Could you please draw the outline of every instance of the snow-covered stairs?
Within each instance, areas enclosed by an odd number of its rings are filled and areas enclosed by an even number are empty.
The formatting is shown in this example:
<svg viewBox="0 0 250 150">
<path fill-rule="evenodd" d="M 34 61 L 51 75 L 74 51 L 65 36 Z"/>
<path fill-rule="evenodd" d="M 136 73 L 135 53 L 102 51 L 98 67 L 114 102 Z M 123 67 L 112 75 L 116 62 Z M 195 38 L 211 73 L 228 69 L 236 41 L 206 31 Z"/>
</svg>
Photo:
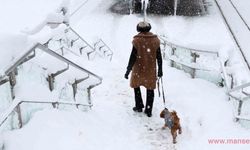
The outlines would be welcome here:
<svg viewBox="0 0 250 150">
<path fill-rule="evenodd" d="M 17 105 L 13 104 L 10 105 L 9 111 L 4 113 L 5 115 L 1 116 L 1 125 L 7 120 L 10 114 L 15 111 L 17 112 L 19 123 L 18 127 L 22 127 L 23 122 L 20 104 L 25 102 L 26 103 L 47 103 L 51 102 L 53 106 L 57 104 L 67 104 L 76 105 L 75 109 L 79 106 L 92 106 L 91 95 L 91 89 L 97 86 L 102 83 L 102 78 L 87 70 L 69 60 L 58 54 L 54 52 L 44 45 L 38 43 L 25 53 L 12 65 L 6 70 L 5 75 L 1 81 L 6 84 L 9 80 L 11 87 L 11 91 L 12 95 L 11 97 L 14 101 L 18 101 Z M 77 85 L 87 79 L 91 81 L 89 81 L 84 83 L 86 94 L 81 94 L 83 90 L 77 91 L 79 89 Z M 65 88 L 71 85 L 73 89 L 71 94 L 67 94 L 68 91 L 64 92 Z M 57 81 L 56 76 L 63 73 L 69 71 L 71 72 L 58 79 Z M 70 97 L 63 98 L 62 95 L 66 95 L 64 94 L 72 96 Z M 55 89 L 55 83 L 56 85 L 56 91 L 51 93 L 49 90 L 52 91 Z M 37 86 L 38 82 L 42 83 L 42 86 Z M 61 101 L 63 99 L 68 99 L 65 102 Z M 88 102 L 83 103 L 85 101 L 80 99 L 84 99 Z M 63 68 L 58 71 L 57 67 L 58 68 Z M 41 93 L 39 91 L 48 91 Z M 76 93 L 80 93 L 81 97 Z M 47 90 L 44 89 L 47 85 Z M 71 99 L 71 102 L 66 102 Z M 34 73 L 38 71 L 38 74 Z M 50 72 L 56 72 L 54 73 L 48 73 Z M 25 108 L 23 111 L 27 111 Z M 27 79 L 28 76 L 31 77 Z M 30 99 L 34 100 L 28 101 Z M 38 96 L 37 93 L 40 93 Z M 46 81 L 48 82 L 46 85 Z"/>
</svg>

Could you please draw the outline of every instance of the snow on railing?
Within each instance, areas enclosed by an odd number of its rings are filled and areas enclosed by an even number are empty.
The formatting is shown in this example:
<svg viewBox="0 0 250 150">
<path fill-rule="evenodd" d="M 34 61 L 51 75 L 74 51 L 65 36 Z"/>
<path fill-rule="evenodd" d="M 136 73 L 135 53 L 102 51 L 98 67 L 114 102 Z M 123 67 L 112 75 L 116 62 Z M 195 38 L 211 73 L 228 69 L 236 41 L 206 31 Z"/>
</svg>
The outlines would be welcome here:
<svg viewBox="0 0 250 150">
<path fill-rule="evenodd" d="M 170 65 L 179 69 L 186 71 L 183 67 L 183 66 L 189 68 L 189 74 L 190 72 L 192 78 L 195 78 L 196 76 L 195 74 L 197 70 L 206 71 L 215 71 L 219 74 L 221 79 L 220 84 L 221 85 L 225 84 L 229 98 L 238 101 L 237 111 L 235 115 L 236 121 L 241 120 L 245 120 L 250 121 L 250 118 L 249 118 L 245 116 L 241 116 L 243 103 L 245 101 L 250 100 L 250 94 L 249 94 L 242 89 L 247 88 L 250 86 L 250 82 L 239 86 L 234 87 L 234 81 L 236 77 L 235 77 L 230 73 L 228 73 L 226 68 L 227 66 L 227 60 L 223 61 L 219 53 L 215 51 L 200 50 L 192 48 L 189 48 L 175 44 L 172 43 L 168 41 L 167 40 L 164 36 L 159 36 L 162 42 L 161 42 L 163 49 L 162 47 L 162 52 L 164 59 L 168 59 L 170 61 Z M 215 56 L 216 60 L 215 62 L 213 58 L 211 63 L 217 62 L 216 66 L 211 67 L 207 67 L 208 63 L 207 63 L 203 65 L 198 65 L 198 62 L 199 63 L 197 59 L 202 59 L 201 55 L 207 55 L 207 54 Z M 190 57 L 194 59 L 190 59 L 188 60 L 192 62 L 185 61 L 186 57 Z M 185 55 L 185 51 L 188 51 L 190 55 L 188 56 Z M 181 64 L 182 67 L 179 67 L 175 64 Z M 177 50 L 181 51 L 181 52 L 177 54 L 176 52 Z M 237 91 L 239 92 L 235 94 L 234 92 L 238 92 Z"/>
<path fill-rule="evenodd" d="M 98 81 L 97 83 L 89 85 L 88 90 L 92 89 L 93 87 L 97 86 L 102 83 L 102 78 L 95 74 L 85 69 L 69 60 L 60 55 L 55 52 L 51 50 L 47 47 L 39 43 L 37 43 L 28 51 L 21 57 L 11 66 L 5 71 L 5 76 L 7 77 L 8 75 L 11 88 L 12 97 L 14 100 L 15 96 L 14 87 L 16 83 L 15 73 L 14 73 L 18 66 L 22 64 L 23 64 L 24 60 L 25 62 L 28 56 L 29 57 L 30 54 L 34 52 L 35 54 L 36 49 L 42 50 L 44 52 L 50 55 L 59 60 L 68 64 L 68 66 L 72 66 L 72 67 L 81 71 L 88 74 L 89 75 L 94 77 L 99 80 Z M 54 90 L 52 89 L 55 78 L 55 74 L 53 77 L 52 75 L 48 77 L 48 79 L 50 90 Z M 67 71 L 67 69 L 66 69 L 62 71 L 58 71 L 61 73 L 65 71 Z M 89 99 L 88 100 L 91 104 L 91 99 Z M 88 91 L 89 96 L 90 95 L 90 91 Z M 2 82 L 4 82 L 3 79 Z M 7 82 L 6 80 L 5 84 Z M 87 97 L 90 98 L 90 96 Z M 50 81 L 52 82 L 49 82 Z M 75 96 L 75 93 L 74 94 Z"/>
<path fill-rule="evenodd" d="M 11 86 L 11 96 L 13 100 L 15 98 L 15 94 L 14 87 L 16 84 L 17 67 L 22 64 L 28 61 L 36 56 L 35 50 L 38 48 L 41 50 L 63 62 L 65 62 L 69 65 L 83 72 L 87 73 L 87 77 L 81 77 L 75 80 L 72 84 L 74 99 L 77 92 L 77 85 L 90 77 L 88 76 L 92 76 L 100 80 L 94 84 L 90 84 L 87 88 L 88 100 L 91 104 L 90 94 L 90 90 L 96 86 L 102 83 L 102 78 L 85 69 L 79 66 L 67 59 L 63 57 L 52 51 L 54 45 L 57 45 L 51 41 L 57 39 L 60 43 L 60 49 L 63 55 L 65 50 L 77 55 L 72 49 L 78 46 L 80 55 L 84 49 L 89 46 L 90 50 L 87 53 L 89 59 L 89 55 L 95 52 L 100 54 L 102 52 L 104 56 L 108 56 L 111 61 L 113 53 L 103 40 L 98 41 L 93 47 L 76 32 L 69 24 L 69 16 L 72 16 L 74 14 L 69 14 L 69 0 L 63 0 L 63 1 L 59 8 L 53 13 L 49 14 L 45 20 L 32 30 L 24 31 L 26 33 L 36 40 L 38 38 L 39 43 L 32 46 L 30 50 L 20 55 L 17 60 L 13 61 L 16 62 L 5 71 L 5 76 L 0 78 L 0 85 L 4 84 L 9 82 Z M 70 68 L 67 67 L 57 71 L 48 75 L 47 80 L 49 83 L 49 87 L 51 91 L 54 89 L 54 81 L 56 76 L 65 72 Z M 50 26 L 51 32 L 44 36 L 39 35 L 41 30 L 43 30 L 45 26 Z M 76 10 L 78 11 L 85 2 Z M 53 66 L 48 66 L 44 68 L 50 68 Z M 71 39 L 73 34 L 73 37 L 76 39 Z M 64 42 L 65 45 L 61 44 Z"/>
<path fill-rule="evenodd" d="M 93 105 L 91 99 L 91 89 L 97 86 L 102 83 L 102 78 L 95 74 L 87 70 L 67 59 L 53 51 L 44 45 L 37 43 L 21 57 L 5 71 L 5 76 L 1 78 L 0 82 L 1 84 L 10 83 L 12 96 L 13 101 L 12 102 L 8 109 L 2 114 L 0 114 L 0 130 L 4 130 L 7 126 L 8 129 L 13 129 L 14 127 L 13 123 L 15 123 L 14 119 L 17 119 L 18 123 L 15 127 L 21 128 L 23 125 L 26 116 L 21 113 L 25 113 L 28 109 L 21 109 L 20 105 L 23 104 L 39 104 L 40 107 L 43 104 L 52 104 L 53 108 L 58 108 L 59 104 L 63 106 L 66 105 L 72 105 L 77 106 L 74 108 L 78 108 L 80 106 L 86 107 L 84 106 L 92 107 Z M 41 50 L 42 52 L 46 53 L 59 60 L 63 62 L 68 64 L 68 67 L 72 67 L 83 72 L 88 74 L 88 76 L 81 79 L 75 79 L 75 83 L 72 83 L 74 100 L 77 92 L 77 85 L 91 76 L 95 77 L 98 81 L 96 83 L 88 85 L 87 90 L 88 98 L 87 96 L 88 100 L 87 104 L 75 101 L 71 101 L 59 100 L 61 101 L 54 100 L 48 101 L 50 100 L 29 100 L 31 101 L 25 100 L 21 100 L 14 99 L 15 97 L 15 93 L 14 88 L 16 84 L 16 77 L 17 73 L 18 69 L 17 68 L 23 63 L 28 61 L 27 58 L 31 59 L 40 55 L 34 55 L 35 54 L 37 50 Z M 11 121 L 3 127 L 2 126 L 9 118 Z M 30 54 L 34 54 L 33 55 L 31 55 L 35 57 L 30 58 Z M 66 68 L 64 71 L 60 70 L 60 73 L 67 70 Z M 31 113 L 33 113 L 35 109 L 30 112 Z"/>
<path fill-rule="evenodd" d="M 37 34 L 40 32 L 47 26 L 54 30 L 54 34 L 56 34 L 49 37 L 46 37 L 45 42 L 39 42 L 43 44 L 46 43 L 50 49 L 51 49 L 55 51 L 61 50 L 61 55 L 64 55 L 64 51 L 67 51 L 75 55 L 79 55 L 73 50 L 76 48 L 81 56 L 83 54 L 83 50 L 86 51 L 88 59 L 90 60 L 90 56 L 92 53 L 95 57 L 96 54 L 100 56 L 105 58 L 106 56 L 110 61 L 112 60 L 113 52 L 107 44 L 101 39 L 94 43 L 94 46 L 92 46 L 81 36 L 70 26 L 70 17 L 72 16 L 82 8 L 88 1 L 88 0 L 84 1 L 74 12 L 70 14 L 69 11 L 69 1 L 67 0 L 63 0 L 60 6 L 56 11 L 49 14 L 47 16 L 43 21 L 34 28 L 30 30 L 23 30 L 22 32 L 32 36 Z M 59 46 L 55 47 L 56 44 L 57 46 L 59 42 Z"/>
<path fill-rule="evenodd" d="M 216 72 L 216 74 L 214 78 L 215 78 L 213 82 L 220 83 L 222 79 L 220 74 L 221 72 L 220 68 L 217 67 L 220 65 L 219 58 L 218 60 L 219 55 L 217 51 L 199 50 L 200 49 L 189 48 L 175 44 L 172 43 L 167 40 L 165 36 L 158 36 L 161 40 L 161 42 L 163 58 L 169 60 L 172 67 L 175 67 L 183 70 L 186 72 L 190 73 L 191 77 L 194 78 L 198 76 L 198 71 L 203 72 L 208 72 L 208 74 L 212 74 L 212 73 Z M 204 78 L 204 75 L 200 77 Z M 209 77 L 205 79 L 209 80 Z M 207 65 L 210 64 L 210 66 Z"/>
<path fill-rule="evenodd" d="M 249 90 L 250 83 L 245 83 L 238 86 L 236 86 L 236 83 L 239 77 L 234 72 L 230 71 L 228 71 L 230 67 L 233 67 L 227 65 L 230 58 L 227 58 L 224 63 L 221 59 L 221 67 L 222 69 L 224 82 L 226 86 L 228 97 L 229 95 L 229 100 L 233 99 L 235 103 L 236 101 L 235 107 L 237 107 L 237 110 L 234 112 L 235 116 L 235 121 L 243 120 L 248 121 L 250 121 L 250 118 L 248 114 L 248 118 L 244 113 L 243 115 L 244 110 L 242 110 L 243 106 L 243 104 L 244 102 L 246 106 L 247 102 L 249 105 L 250 96 L 249 91 L 247 92 L 248 88 Z M 242 72 L 243 74 L 243 70 L 241 70 Z M 249 115 L 249 112 L 248 113 Z"/>
<path fill-rule="evenodd" d="M 102 51 L 104 55 L 112 59 L 113 52 L 111 50 L 101 38 L 95 45 L 95 47 L 93 47 L 86 41 L 74 30 L 69 26 L 69 16 L 73 15 L 85 4 L 83 3 L 76 11 L 69 15 L 68 6 L 67 0 L 65 0 L 57 10 L 56 12 L 51 14 L 35 28 L 31 30 L 22 31 L 30 35 L 36 39 L 37 34 L 46 26 L 49 26 L 52 32 L 52 36 L 51 33 L 42 38 L 38 37 L 39 38 L 39 42 L 30 47 L 30 49 L 16 58 L 11 66 L 8 66 L 3 76 L 0 76 L 0 86 L 10 82 L 12 104 L 10 106 L 5 112 L 4 114 L 0 115 L 0 128 L 5 123 L 12 113 L 17 113 L 17 117 L 19 121 L 18 127 L 22 128 L 23 122 L 20 105 L 23 103 L 37 103 L 42 104 L 47 103 L 51 104 L 55 109 L 59 104 L 66 105 L 75 105 L 77 109 L 79 105 L 80 106 L 87 106 L 91 107 L 93 106 L 91 98 L 91 90 L 102 83 L 102 78 L 95 74 L 87 70 L 66 58 L 53 51 L 48 47 L 50 43 L 54 37 L 58 38 L 58 35 L 65 36 L 65 41 L 68 42 L 68 47 L 63 47 L 62 51 L 65 49 L 72 52 L 72 48 L 79 39 L 86 45 L 82 45 L 79 49 L 80 55 L 85 47 L 89 47 L 91 49 L 91 53 L 98 51 L 99 53 Z M 66 101 L 21 101 L 15 100 L 15 87 L 17 82 L 18 68 L 21 65 L 40 55 L 36 54 L 37 50 L 40 50 L 45 53 L 62 62 L 67 64 L 67 67 L 54 73 L 49 74 L 47 80 L 51 91 L 53 90 L 55 78 L 56 76 L 65 72 L 71 67 L 76 69 L 87 74 L 88 75 L 78 79 L 76 77 L 73 83 L 67 83 L 72 85 L 73 90 L 73 97 L 75 101 L 75 99 L 78 87 L 76 86 L 80 83 L 92 77 L 93 77 L 99 81 L 93 83 L 89 83 L 86 88 L 87 94 L 88 104 L 78 103 L 80 102 L 74 101 L 70 102 Z M 66 36 L 67 32 L 73 33 L 78 39 L 71 39 Z M 62 42 L 63 38 L 59 39 L 59 41 Z"/>
<path fill-rule="evenodd" d="M 248 18 L 240 11 L 241 9 L 237 7 L 236 8 L 235 2 L 234 2 L 230 0 L 225 1 L 223 0 L 214 0 L 214 2 L 218 9 L 219 14 L 220 13 L 223 20 L 230 34 L 232 39 L 235 43 L 237 52 L 239 52 L 241 58 L 239 59 L 243 60 L 244 65 L 243 69 L 248 70 L 248 74 L 249 76 L 250 68 L 250 57 L 249 48 L 250 30 L 249 26 L 246 20 L 244 20 Z M 248 117 L 242 116 L 243 101 L 244 102 L 249 101 L 250 99 L 250 90 L 249 92 L 250 85 L 249 78 L 247 83 L 244 82 L 243 84 L 234 86 L 234 80 L 237 80 L 237 77 L 231 75 L 232 81 L 231 88 L 230 86 L 228 91 L 230 98 L 231 98 L 237 101 L 238 101 L 238 109 L 237 113 L 236 120 L 245 120 L 250 121 L 250 114 L 248 114 Z M 245 91 L 248 89 L 248 92 Z"/>
<path fill-rule="evenodd" d="M 86 54 L 89 61 L 92 57 L 93 59 L 95 55 L 97 55 L 103 58 L 107 58 L 111 61 L 112 60 L 113 52 L 109 46 L 101 39 L 94 43 L 94 47 L 90 44 L 70 26 L 68 26 L 64 31 L 60 37 L 53 38 L 48 41 L 48 43 L 47 43 L 50 48 L 51 49 L 55 51 L 59 50 L 62 52 L 59 54 L 64 55 L 65 51 L 69 51 L 68 52 L 78 56 L 82 56 L 83 54 L 83 50 Z M 54 45 L 60 45 L 56 47 Z"/>
<path fill-rule="evenodd" d="M 24 103 L 41 104 L 51 104 L 53 108 L 58 108 L 60 104 L 61 105 L 74 105 L 77 109 L 80 106 L 90 106 L 85 104 L 74 102 L 62 101 L 44 100 L 40 101 L 42 100 L 34 101 L 36 100 L 14 100 L 9 108 L 4 113 L 0 115 L 0 130 L 2 126 L 10 116 L 13 113 L 17 112 L 18 118 L 18 127 L 21 128 L 22 128 L 23 124 L 22 115 L 20 108 L 21 108 L 20 105 Z"/>
<path fill-rule="evenodd" d="M 250 32 L 250 28 L 246 21 L 243 17 L 242 15 L 231 0 L 223 1 L 225 0 L 214 0 L 216 5 L 217 6 L 220 13 L 225 24 L 229 31 L 231 36 L 235 43 L 245 62 L 245 64 L 248 68 L 250 71 L 250 61 L 249 44 Z"/>
<path fill-rule="evenodd" d="M 113 56 L 113 52 L 107 44 L 101 39 L 100 39 L 96 42 L 95 42 L 94 46 L 96 54 L 97 54 L 101 57 L 105 57 L 109 58 L 110 62 L 111 61 Z M 92 53 L 94 52 L 90 52 L 89 54 L 88 52 L 88 56 Z"/>
<path fill-rule="evenodd" d="M 70 15 L 71 18 L 74 14 L 75 15 L 78 11 L 79 12 L 80 9 L 82 9 L 82 7 L 89 1 L 87 0 L 83 1 Z"/>
</svg>

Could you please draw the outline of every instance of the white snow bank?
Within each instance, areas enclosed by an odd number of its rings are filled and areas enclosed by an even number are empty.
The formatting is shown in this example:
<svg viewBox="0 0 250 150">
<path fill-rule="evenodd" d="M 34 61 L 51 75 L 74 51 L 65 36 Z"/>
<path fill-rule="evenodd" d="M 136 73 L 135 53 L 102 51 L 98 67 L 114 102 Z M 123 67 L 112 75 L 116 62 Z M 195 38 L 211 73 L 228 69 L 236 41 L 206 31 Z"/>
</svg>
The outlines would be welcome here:
<svg viewBox="0 0 250 150">
<path fill-rule="evenodd" d="M 236 8 L 241 14 L 243 18 L 248 24 L 249 26 L 250 24 L 250 16 L 249 9 L 248 9 L 250 6 L 250 1 L 248 0 L 232 0 L 232 1 Z"/>
<path fill-rule="evenodd" d="M 0 32 L 0 52 L 1 56 L 0 63 L 0 74 L 4 75 L 3 74 L 4 70 L 6 66 L 7 65 L 11 64 L 16 56 L 20 55 L 21 52 L 24 51 L 28 44 L 28 39 L 26 35 L 22 34 L 13 34 Z"/>
<path fill-rule="evenodd" d="M 103 9 L 104 0 L 89 1 L 89 9 L 83 9 L 79 20 L 79 24 L 75 25 L 80 34 L 88 41 L 92 41 L 95 37 L 102 37 L 115 52 L 114 58 L 111 63 L 102 61 L 98 62 L 97 65 L 91 64 L 92 69 L 104 76 L 103 84 L 93 90 L 94 104 L 92 111 L 86 112 L 68 112 L 53 110 L 47 110 L 38 112 L 28 124 L 22 129 L 4 133 L 4 142 L 7 150 L 25 150 L 30 149 L 43 150 L 86 149 L 108 149 L 130 150 L 145 149 L 156 150 L 173 149 L 176 147 L 180 150 L 185 150 L 236 149 L 248 150 L 248 145 L 225 145 L 220 146 L 208 144 L 208 139 L 213 138 L 249 138 L 249 132 L 233 122 L 233 118 L 232 107 L 228 101 L 224 89 L 217 87 L 213 84 L 203 80 L 197 79 L 190 79 L 188 75 L 175 69 L 167 67 L 167 63 L 164 63 L 164 82 L 167 101 L 167 106 L 171 109 L 176 110 L 181 119 L 181 124 L 183 128 L 183 134 L 177 137 L 178 144 L 173 147 L 169 130 L 160 130 L 164 123 L 162 119 L 158 117 L 160 112 L 163 108 L 162 98 L 158 98 L 156 93 L 152 118 L 147 118 L 143 113 L 139 114 L 135 113 L 131 110 L 134 105 L 133 91 L 129 86 L 129 81 L 123 78 L 132 46 L 131 42 L 133 37 L 136 33 L 136 24 L 143 19 L 135 15 L 125 16 L 118 16 L 109 14 Z M 205 47 L 208 49 L 213 49 L 222 45 L 228 45 L 230 41 L 222 25 L 220 20 L 207 17 L 201 18 L 193 18 L 189 19 L 181 17 L 165 17 L 161 18 L 153 17 L 149 17 L 149 20 L 152 25 L 152 31 L 161 34 L 166 34 L 170 40 L 175 41 L 189 45 L 199 43 L 197 47 Z M 145 102 L 145 89 L 142 87 L 143 98 Z M 78 59 L 79 62 L 84 60 Z M 176 41 L 180 39 L 184 41 Z"/>
<path fill-rule="evenodd" d="M 226 148 L 229 149 L 241 148 L 243 150 L 248 150 L 248 145 L 216 145 L 208 144 L 208 139 L 219 138 L 229 138 L 244 139 L 248 138 L 248 130 L 241 128 L 238 124 L 233 122 L 233 115 L 231 105 L 228 101 L 223 89 L 217 87 L 213 84 L 203 80 L 197 79 L 192 79 L 181 71 L 164 66 L 165 73 L 164 81 L 167 107 L 172 110 L 176 110 L 181 120 L 183 131 L 182 135 L 178 135 L 177 140 L 178 142 L 176 146 L 172 145 L 171 135 L 169 130 L 160 130 L 165 122 L 158 116 L 163 107 L 162 98 L 159 98 L 156 92 L 152 119 L 148 118 L 143 114 L 133 113 L 132 108 L 134 104 L 133 91 L 128 89 L 128 81 L 120 78 L 119 73 L 123 70 L 115 65 L 107 67 L 105 82 L 95 90 L 95 104 L 93 110 L 86 112 L 67 112 L 55 110 L 47 110 L 36 113 L 28 124 L 21 129 L 4 133 L 4 142 L 7 150 L 24 149 L 61 149 L 63 150 L 71 147 L 71 149 L 84 149 L 88 150 L 99 149 L 118 149 L 125 150 L 129 149 L 133 150 L 142 148 L 152 150 L 172 149 L 175 147 L 181 150 L 196 150 L 203 149 L 205 150 Z M 142 87 L 143 99 L 145 98 L 145 91 Z M 110 73 L 112 69 L 113 74 Z"/>
<path fill-rule="evenodd" d="M 78 112 L 78 111 L 67 112 L 55 110 L 44 110 L 35 114 L 28 124 L 21 129 L 16 131 L 12 132 L 5 133 L 4 138 L 5 148 L 9 150 L 17 150 L 15 149 L 24 150 L 31 149 L 42 150 L 46 149 L 49 150 L 53 150 L 57 149 L 64 150 L 72 149 L 77 150 L 83 150 L 81 149 L 89 150 L 100 149 L 107 150 L 114 149 L 125 150 L 129 149 L 132 150 L 136 150 L 143 147 L 143 149 L 147 150 L 149 148 L 141 143 L 143 142 L 137 140 L 134 135 L 138 135 L 127 126 L 125 118 L 118 118 L 119 116 L 115 114 L 111 114 L 107 116 L 98 113 L 98 114 L 94 111 L 87 113 Z M 115 117 L 115 121 L 113 120 Z"/>
<path fill-rule="evenodd" d="M 65 29 L 66 29 L 66 25 L 62 24 L 57 27 L 58 28 L 53 29 L 46 27 L 43 29 L 37 34 L 30 36 L 29 36 L 22 34 L 10 35 L 12 34 L 3 34 L 3 38 L 0 37 L 0 45 L 1 55 L 4 56 L 0 61 L 1 65 L 0 72 L 3 76 L 3 72 L 6 71 L 7 67 L 11 66 L 14 63 L 28 51 L 36 44 L 39 43 L 43 44 L 53 37 L 58 37 L 58 36 L 63 34 Z"/>
<path fill-rule="evenodd" d="M 227 101 L 227 97 L 224 91 L 224 89 L 216 87 L 215 85 L 206 81 L 198 79 L 190 80 L 187 76 L 176 70 L 171 68 L 165 68 L 163 69 L 168 70 L 166 74 L 165 81 L 167 97 L 167 107 L 176 110 L 179 115 L 181 119 L 181 124 L 183 128 L 183 134 L 177 137 L 179 142 L 177 145 L 178 149 L 182 150 L 197 150 L 201 149 L 205 150 L 214 149 L 221 149 L 221 145 L 217 145 L 209 144 L 208 141 L 210 139 L 214 139 L 218 138 L 225 139 L 231 138 L 242 139 L 248 139 L 248 131 L 240 127 L 237 123 L 233 122 L 233 107 L 231 103 Z M 247 149 L 247 145 L 223 145 L 223 147 L 229 149 L 233 149 L 239 147 L 243 149 Z M 181 79 L 181 82 L 178 81 Z"/>
<path fill-rule="evenodd" d="M 1 135 L 0 138 L 0 149 L 3 149 L 3 144 L 4 146 L 3 140 Z"/>
<path fill-rule="evenodd" d="M 249 72 L 245 66 L 243 60 L 242 61 L 241 57 L 238 52 L 233 49 L 229 47 L 225 47 L 220 49 L 219 54 L 220 57 L 225 63 L 227 60 L 226 73 L 232 75 L 234 79 L 234 86 L 238 86 L 248 82 L 250 81 Z"/>
<path fill-rule="evenodd" d="M 249 5 L 250 3 L 243 0 L 244 1 L 237 1 L 237 3 L 241 6 L 234 5 L 233 1 L 217 0 L 217 2 L 223 14 L 227 24 L 226 26 L 229 30 L 230 27 L 231 37 L 235 40 L 235 46 L 237 43 L 237 47 L 238 53 L 240 53 L 241 58 L 239 59 L 245 60 L 248 65 L 245 64 L 247 69 L 247 65 L 249 68 L 250 60 L 250 53 L 248 49 L 249 49 L 250 36 L 249 25 L 248 23 L 250 19 L 249 18 L 249 9 L 247 14 L 246 12 L 246 8 L 250 6 Z M 241 12 L 242 7 L 244 13 Z M 243 4 L 244 6 L 241 5 Z"/>
<path fill-rule="evenodd" d="M 216 52 L 220 50 L 221 47 L 233 45 L 233 44 L 226 30 L 222 21 L 219 17 L 213 15 L 211 16 L 206 16 L 198 18 L 194 18 L 176 17 L 166 17 L 163 22 L 159 19 L 155 18 L 148 18 L 153 21 L 152 22 L 152 27 L 156 29 L 156 33 L 160 35 L 164 34 L 170 41 L 170 42 L 190 48 L 201 50 L 214 51 Z"/>
<path fill-rule="evenodd" d="M 15 0 L 7 0 L 9 1 L 5 1 L 1 2 L 0 9 L 1 10 L 0 17 L 1 18 L 0 31 L 4 31 L 12 33 L 19 33 L 20 31 L 26 27 L 32 28 L 38 24 L 42 19 L 46 17 L 49 12 L 54 12 L 55 10 L 61 2 L 63 0 L 52 0 L 54 1 L 48 0 L 32 0 L 34 1 L 26 0 L 21 0 L 23 1 Z"/>
</svg>

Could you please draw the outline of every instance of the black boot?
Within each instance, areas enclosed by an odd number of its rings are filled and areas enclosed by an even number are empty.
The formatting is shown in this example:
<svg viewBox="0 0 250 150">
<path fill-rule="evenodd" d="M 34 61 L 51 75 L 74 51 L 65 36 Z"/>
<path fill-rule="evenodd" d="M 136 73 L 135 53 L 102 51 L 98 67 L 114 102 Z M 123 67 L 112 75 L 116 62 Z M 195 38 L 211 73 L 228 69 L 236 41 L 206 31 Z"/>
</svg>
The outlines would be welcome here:
<svg viewBox="0 0 250 150">
<path fill-rule="evenodd" d="M 138 112 L 142 112 L 142 108 L 133 107 L 133 111 Z"/>
<path fill-rule="evenodd" d="M 142 112 L 143 107 L 144 109 L 143 101 L 141 95 L 140 87 L 136 88 L 134 88 L 135 98 L 135 107 L 133 107 L 133 111 L 140 112 Z"/>
<path fill-rule="evenodd" d="M 147 94 L 146 107 L 144 113 L 149 117 L 153 116 L 152 115 L 152 111 L 154 98 L 154 90 L 148 90 L 147 88 Z"/>
</svg>

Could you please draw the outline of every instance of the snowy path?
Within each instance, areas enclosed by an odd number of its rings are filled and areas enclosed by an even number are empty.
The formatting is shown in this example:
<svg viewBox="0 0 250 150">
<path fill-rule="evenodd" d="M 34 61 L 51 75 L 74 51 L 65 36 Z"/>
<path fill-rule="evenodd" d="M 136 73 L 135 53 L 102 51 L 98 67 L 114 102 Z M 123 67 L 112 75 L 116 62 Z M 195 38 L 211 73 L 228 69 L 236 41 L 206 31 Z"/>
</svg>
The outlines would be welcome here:
<svg viewBox="0 0 250 150">
<path fill-rule="evenodd" d="M 163 106 L 162 99 L 156 95 L 153 113 L 153 117 L 149 118 L 142 113 L 135 113 L 131 110 L 134 104 L 133 95 L 133 91 L 128 86 L 128 81 L 120 77 L 122 70 L 112 63 L 108 68 L 106 78 L 101 86 L 94 90 L 94 105 L 93 109 L 87 112 L 81 112 L 77 111 L 69 112 L 53 110 L 47 110 L 37 113 L 29 123 L 24 128 L 4 134 L 5 146 L 6 150 L 14 150 L 18 148 L 19 150 L 32 149 L 40 150 L 45 149 L 49 150 L 56 149 L 66 150 L 70 148 L 76 150 L 80 149 L 91 150 L 101 149 L 105 150 L 126 149 L 134 150 L 142 148 L 146 150 L 166 150 L 175 148 L 179 150 L 194 150 L 193 145 L 189 143 L 196 144 L 196 148 L 200 149 L 207 145 L 207 149 L 221 149 L 222 147 L 215 145 L 208 145 L 207 139 L 212 138 L 231 138 L 233 132 L 233 138 L 248 138 L 248 134 L 238 125 L 232 121 L 231 105 L 226 100 L 223 89 L 221 89 L 209 82 L 197 79 L 192 79 L 181 71 L 165 66 L 164 70 L 167 99 L 167 106 L 172 109 L 176 110 L 180 116 L 183 129 L 183 134 L 178 137 L 178 144 L 173 146 L 169 130 L 161 130 L 164 121 L 158 117 Z M 241 149 L 247 148 L 246 146 Z"/>
<path fill-rule="evenodd" d="M 232 105 L 227 100 L 224 89 L 220 88 L 209 82 L 199 79 L 192 79 L 186 74 L 181 71 L 174 69 L 164 65 L 164 82 L 168 108 L 176 110 L 181 120 L 181 124 L 183 128 L 183 134 L 177 137 L 178 144 L 173 145 L 169 130 L 160 130 L 164 122 L 158 115 L 163 108 L 162 98 L 158 97 L 157 91 L 155 91 L 155 100 L 153 112 L 153 116 L 149 118 L 142 113 L 137 114 L 131 110 L 134 105 L 133 91 L 129 86 L 129 81 L 123 78 L 131 48 L 131 41 L 134 34 L 136 34 L 135 27 L 137 23 L 141 20 L 141 16 L 132 15 L 130 16 L 122 16 L 111 14 L 104 10 L 107 6 L 103 4 L 104 0 L 96 0 L 86 4 L 90 9 L 82 11 L 80 15 L 75 18 L 80 19 L 73 26 L 87 41 L 92 42 L 100 36 L 111 47 L 114 52 L 114 59 L 110 62 L 96 58 L 87 68 L 104 78 L 103 84 L 93 90 L 94 107 L 89 111 L 85 112 L 77 111 L 69 111 L 47 110 L 41 111 L 35 114 L 29 123 L 21 129 L 4 133 L 2 136 L 5 144 L 5 150 L 54 150 L 58 149 L 63 150 L 100 150 L 136 150 L 140 149 L 147 150 L 170 150 L 174 149 L 183 150 L 239 149 L 243 150 L 247 150 L 250 145 L 214 145 L 208 144 L 208 139 L 225 138 L 245 139 L 249 138 L 249 132 L 242 128 L 236 123 L 233 122 Z M 149 18 L 152 23 L 153 28 L 153 32 L 167 34 L 172 41 L 177 41 L 181 39 L 183 45 L 192 45 L 195 43 L 200 43 L 194 46 L 200 47 L 205 46 L 209 49 L 230 43 L 221 20 L 213 16 L 203 17 L 205 18 L 193 19 L 188 19 L 180 17 L 164 17 L 160 18 L 154 17 Z M 145 88 L 142 91 L 145 99 Z M 79 59 L 78 61 L 84 62 L 86 60 Z"/>
</svg>

